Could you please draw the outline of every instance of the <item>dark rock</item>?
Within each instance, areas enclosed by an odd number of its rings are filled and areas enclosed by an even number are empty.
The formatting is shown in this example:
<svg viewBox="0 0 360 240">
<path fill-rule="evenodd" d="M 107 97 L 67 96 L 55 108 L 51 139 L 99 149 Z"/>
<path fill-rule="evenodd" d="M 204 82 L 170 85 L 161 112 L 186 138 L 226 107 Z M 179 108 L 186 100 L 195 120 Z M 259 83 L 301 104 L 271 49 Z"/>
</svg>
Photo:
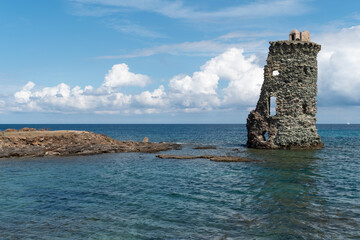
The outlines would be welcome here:
<svg viewBox="0 0 360 240">
<path fill-rule="evenodd" d="M 244 157 L 230 156 L 220 156 L 208 155 L 192 156 L 172 155 L 163 154 L 161 155 L 156 155 L 157 158 L 166 159 L 208 159 L 212 161 L 221 162 L 259 162 L 259 160 Z"/>
<path fill-rule="evenodd" d="M 200 149 L 198 150 L 203 149 L 216 149 L 216 146 L 197 146 L 192 149 Z"/>
<path fill-rule="evenodd" d="M 182 149 L 182 145 L 180 144 L 173 144 L 171 145 L 174 150 L 181 150 Z"/>
<path fill-rule="evenodd" d="M 209 158 L 211 161 L 222 162 L 259 162 L 259 160 L 244 157 L 230 156 L 212 156 Z"/>
<path fill-rule="evenodd" d="M 247 152 L 245 150 L 241 150 L 237 148 L 235 148 L 231 150 L 239 153 Z"/>
<path fill-rule="evenodd" d="M 188 156 L 174 155 L 163 154 L 159 155 L 156 155 L 157 158 L 166 159 L 189 159 L 204 158 L 208 158 L 205 156 Z"/>
</svg>

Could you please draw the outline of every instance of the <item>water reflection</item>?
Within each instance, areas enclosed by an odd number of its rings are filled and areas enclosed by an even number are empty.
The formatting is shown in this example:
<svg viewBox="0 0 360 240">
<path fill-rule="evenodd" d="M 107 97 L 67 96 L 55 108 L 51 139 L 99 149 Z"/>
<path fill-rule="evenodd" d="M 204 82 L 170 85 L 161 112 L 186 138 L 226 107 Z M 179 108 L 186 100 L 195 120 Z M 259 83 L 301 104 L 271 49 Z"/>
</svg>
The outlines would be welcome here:
<svg viewBox="0 0 360 240">
<path fill-rule="evenodd" d="M 319 197 L 317 184 L 318 172 L 318 162 L 322 161 L 316 157 L 316 151 L 298 151 L 250 150 L 251 154 L 256 158 L 265 160 L 254 174 L 257 192 L 254 196 L 254 202 L 258 203 L 253 207 L 253 214 L 261 217 L 261 224 L 252 229 L 254 236 L 265 236 L 259 232 L 259 227 L 263 233 L 266 232 L 266 238 L 281 239 L 289 239 L 320 238 L 324 237 L 323 224 L 321 221 L 322 210 L 320 206 L 324 206 L 323 200 Z"/>
</svg>

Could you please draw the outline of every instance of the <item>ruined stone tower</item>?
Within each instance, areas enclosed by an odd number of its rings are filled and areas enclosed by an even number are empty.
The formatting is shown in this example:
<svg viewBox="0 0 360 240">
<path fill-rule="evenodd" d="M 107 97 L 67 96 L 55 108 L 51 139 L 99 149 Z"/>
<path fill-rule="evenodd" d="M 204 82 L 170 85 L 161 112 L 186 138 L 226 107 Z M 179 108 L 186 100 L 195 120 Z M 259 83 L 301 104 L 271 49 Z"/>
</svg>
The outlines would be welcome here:
<svg viewBox="0 0 360 240">
<path fill-rule="evenodd" d="M 294 29 L 289 36 L 289 41 L 280 41 L 270 42 L 269 52 L 267 60 L 267 64 L 264 68 L 264 80 L 261 91 L 260 97 L 255 110 L 251 111 L 247 119 L 248 140 L 247 145 L 252 148 L 291 149 L 295 148 L 306 149 L 322 148 L 323 145 L 316 129 L 316 118 L 317 104 L 316 100 L 317 92 L 317 55 L 321 48 L 320 45 L 310 41 L 310 33 L 306 31 L 300 33 Z"/>
</svg>

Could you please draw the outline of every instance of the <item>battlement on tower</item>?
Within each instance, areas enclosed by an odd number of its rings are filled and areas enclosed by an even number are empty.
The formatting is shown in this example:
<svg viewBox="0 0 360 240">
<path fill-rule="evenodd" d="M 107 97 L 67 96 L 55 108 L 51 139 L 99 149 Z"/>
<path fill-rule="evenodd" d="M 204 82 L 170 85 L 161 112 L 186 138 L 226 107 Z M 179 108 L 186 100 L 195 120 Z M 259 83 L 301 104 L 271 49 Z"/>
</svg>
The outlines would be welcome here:
<svg viewBox="0 0 360 240">
<path fill-rule="evenodd" d="M 280 41 L 270 41 L 270 47 L 275 47 L 275 45 L 279 45 L 282 46 L 287 45 L 285 46 L 296 45 L 302 45 L 306 47 L 319 47 L 319 52 L 321 49 L 321 45 L 318 44 L 314 42 L 296 41 L 282 40 L 278 40 Z"/>
<path fill-rule="evenodd" d="M 290 32 L 289 37 L 289 41 L 302 41 L 311 42 L 311 40 L 310 33 L 308 31 L 304 31 L 300 33 L 298 30 L 294 29 L 294 30 Z"/>
</svg>

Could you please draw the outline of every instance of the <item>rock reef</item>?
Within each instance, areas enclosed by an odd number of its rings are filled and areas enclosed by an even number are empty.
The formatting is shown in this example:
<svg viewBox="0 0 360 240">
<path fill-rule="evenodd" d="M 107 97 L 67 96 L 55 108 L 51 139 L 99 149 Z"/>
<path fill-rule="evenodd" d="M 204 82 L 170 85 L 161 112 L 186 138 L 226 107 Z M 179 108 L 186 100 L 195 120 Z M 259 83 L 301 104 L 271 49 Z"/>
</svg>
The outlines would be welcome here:
<svg viewBox="0 0 360 240">
<path fill-rule="evenodd" d="M 42 130 L 37 131 L 36 129 L 25 128 L 20 130 L 10 129 L 0 132 L 0 158 L 23 157 L 61 156 L 80 155 L 88 155 L 106 153 L 133 152 L 137 152 L 154 153 L 171 149 L 175 149 L 179 148 L 179 144 L 161 143 L 126 141 L 120 141 L 113 139 L 108 136 L 85 131 L 52 131 Z"/>
<path fill-rule="evenodd" d="M 163 159 L 184 159 L 182 160 L 189 159 L 208 159 L 212 161 L 219 162 L 259 162 L 259 160 L 249 158 L 245 157 L 231 156 L 225 156 L 205 155 L 193 156 L 173 155 L 163 154 L 161 155 L 156 155 L 156 157 Z"/>
</svg>

